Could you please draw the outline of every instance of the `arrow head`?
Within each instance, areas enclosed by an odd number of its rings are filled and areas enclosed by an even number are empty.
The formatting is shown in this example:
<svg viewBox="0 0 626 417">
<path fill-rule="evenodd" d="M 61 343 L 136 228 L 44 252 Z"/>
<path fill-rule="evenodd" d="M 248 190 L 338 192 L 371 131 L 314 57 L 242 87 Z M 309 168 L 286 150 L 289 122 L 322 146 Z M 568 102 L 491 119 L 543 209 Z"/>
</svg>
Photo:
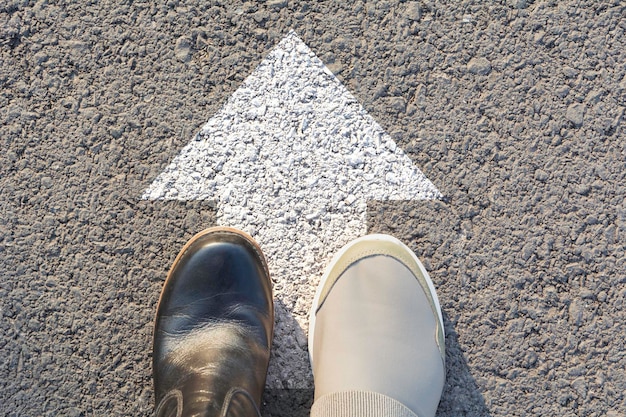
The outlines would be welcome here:
<svg viewBox="0 0 626 417">
<path fill-rule="evenodd" d="M 298 193 L 312 205 L 320 198 L 333 209 L 339 210 L 357 200 L 400 200 L 441 198 L 441 194 L 339 81 L 303 42 L 292 31 L 276 47 L 173 161 L 145 192 L 143 199 L 220 199 L 223 204 L 239 204 L 257 194 L 290 196 Z"/>
</svg>

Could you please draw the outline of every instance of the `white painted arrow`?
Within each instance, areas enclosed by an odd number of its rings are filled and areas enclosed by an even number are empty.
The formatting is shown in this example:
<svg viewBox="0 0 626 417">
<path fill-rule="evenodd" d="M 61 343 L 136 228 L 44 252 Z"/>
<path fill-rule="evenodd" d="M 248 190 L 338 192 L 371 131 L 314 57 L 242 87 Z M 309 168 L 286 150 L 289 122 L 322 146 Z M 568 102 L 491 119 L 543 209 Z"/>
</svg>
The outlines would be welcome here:
<svg viewBox="0 0 626 417">
<path fill-rule="evenodd" d="M 291 31 L 269 54 L 195 137 L 154 181 L 143 195 L 142 199 L 217 200 L 218 224 L 240 228 L 255 237 L 265 252 L 274 281 L 274 294 L 292 313 L 302 328 L 307 329 L 309 307 L 323 269 L 334 253 L 349 241 L 366 233 L 366 200 L 402 200 L 439 198 L 441 194 L 338 80 L 300 39 Z M 304 381 L 285 382 L 285 373 L 271 368 L 268 377 L 268 385 L 302 385 Z M 299 360 L 307 360 L 306 347 L 292 344 L 284 349 L 300 349 Z M 276 341 L 280 338 L 281 320 L 288 320 L 278 314 Z M 281 357 L 294 357 L 293 352 L 278 352 Z"/>
</svg>

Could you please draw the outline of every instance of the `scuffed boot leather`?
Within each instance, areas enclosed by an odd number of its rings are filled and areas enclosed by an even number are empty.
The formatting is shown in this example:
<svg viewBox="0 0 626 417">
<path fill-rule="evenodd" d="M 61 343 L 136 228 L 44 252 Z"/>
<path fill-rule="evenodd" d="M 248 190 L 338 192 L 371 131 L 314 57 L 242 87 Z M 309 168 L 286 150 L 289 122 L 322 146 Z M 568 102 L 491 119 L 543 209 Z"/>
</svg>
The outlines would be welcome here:
<svg viewBox="0 0 626 417">
<path fill-rule="evenodd" d="M 256 242 L 242 231 L 226 228 L 213 228 L 197 234 L 185 246 L 176 259 L 167 277 L 157 309 L 153 345 L 153 373 L 157 417 L 218 416 L 258 416 L 260 401 L 267 373 L 274 319 L 270 276 L 263 256 Z"/>
</svg>

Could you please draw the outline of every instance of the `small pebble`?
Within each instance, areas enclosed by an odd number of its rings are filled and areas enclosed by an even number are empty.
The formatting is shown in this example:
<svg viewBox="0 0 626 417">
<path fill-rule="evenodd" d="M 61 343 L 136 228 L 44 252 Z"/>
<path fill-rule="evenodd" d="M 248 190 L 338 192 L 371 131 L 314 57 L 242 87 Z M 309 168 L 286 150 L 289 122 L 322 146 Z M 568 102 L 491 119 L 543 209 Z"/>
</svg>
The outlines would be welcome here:
<svg viewBox="0 0 626 417">
<path fill-rule="evenodd" d="M 488 75 L 492 69 L 490 61 L 486 58 L 482 57 L 472 58 L 467 65 L 468 71 L 474 74 L 481 75 Z"/>
<path fill-rule="evenodd" d="M 421 11 L 420 7 L 419 2 L 415 1 L 410 1 L 406 3 L 405 14 L 408 19 L 414 21 L 419 21 L 421 17 Z"/>
<path fill-rule="evenodd" d="M 575 127 L 581 127 L 583 123 L 584 114 L 585 110 L 585 105 L 581 103 L 576 103 L 569 106 L 566 112 L 566 119 L 573 123 Z"/>
<path fill-rule="evenodd" d="M 189 61 L 192 55 L 191 48 L 191 40 L 187 37 L 183 36 L 178 39 L 174 50 L 176 58 L 180 61 L 185 63 Z"/>
</svg>

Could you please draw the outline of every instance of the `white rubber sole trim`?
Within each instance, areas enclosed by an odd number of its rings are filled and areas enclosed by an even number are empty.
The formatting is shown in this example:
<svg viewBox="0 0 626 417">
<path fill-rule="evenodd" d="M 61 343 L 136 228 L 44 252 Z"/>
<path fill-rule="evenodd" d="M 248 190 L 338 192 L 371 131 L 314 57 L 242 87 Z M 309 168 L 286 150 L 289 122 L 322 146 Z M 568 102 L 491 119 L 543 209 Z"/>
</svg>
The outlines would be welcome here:
<svg viewBox="0 0 626 417">
<path fill-rule="evenodd" d="M 324 287 L 334 266 L 337 262 L 350 248 L 359 243 L 365 241 L 375 242 L 382 241 L 390 242 L 401 246 L 409 253 L 418 266 L 427 283 L 429 291 L 435 304 L 439 322 L 445 339 L 445 332 L 441 308 L 434 284 L 428 273 L 421 262 L 412 250 L 402 242 L 396 238 L 392 236 L 384 234 L 371 234 L 356 239 L 347 244 L 334 255 L 332 260 L 326 268 L 318 286 L 316 292 L 312 305 L 309 318 L 308 347 L 309 357 L 312 368 L 313 366 L 313 345 L 316 316 L 320 298 Z"/>
</svg>

